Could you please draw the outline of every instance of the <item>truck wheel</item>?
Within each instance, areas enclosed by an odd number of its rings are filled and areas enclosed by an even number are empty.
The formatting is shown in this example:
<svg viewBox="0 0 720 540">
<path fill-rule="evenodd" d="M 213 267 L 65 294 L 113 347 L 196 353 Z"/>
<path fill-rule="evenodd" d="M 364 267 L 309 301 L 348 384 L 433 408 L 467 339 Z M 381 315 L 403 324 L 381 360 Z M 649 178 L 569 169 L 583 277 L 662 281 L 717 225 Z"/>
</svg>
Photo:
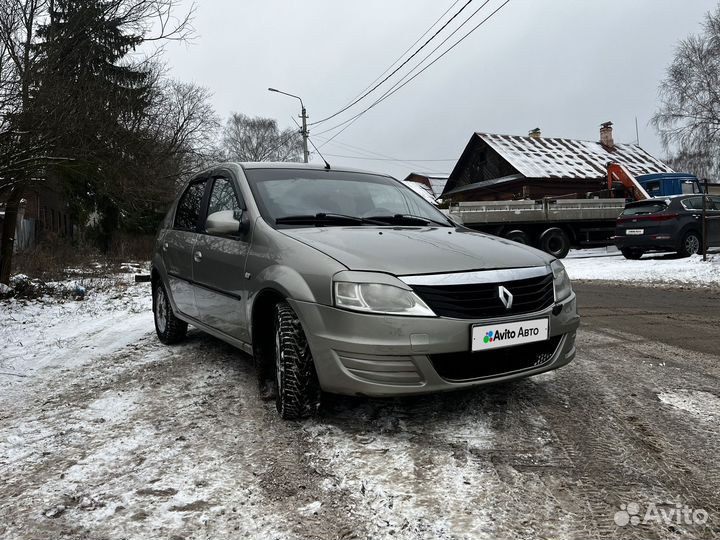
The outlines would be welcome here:
<svg viewBox="0 0 720 540">
<path fill-rule="evenodd" d="M 699 233 L 692 231 L 688 231 L 683 237 L 678 253 L 683 257 L 688 257 L 692 255 L 700 253 L 702 249 L 702 241 Z"/>
<path fill-rule="evenodd" d="M 512 230 L 505 234 L 505 238 L 512 241 L 527 245 L 530 245 L 530 239 L 528 235 L 525 231 L 517 229 L 519 230 Z"/>
<path fill-rule="evenodd" d="M 152 289 L 154 319 L 156 332 L 160 341 L 165 344 L 173 344 L 182 340 L 186 335 L 188 324 L 175 316 L 172 309 L 165 287 L 162 282 L 157 280 Z"/>
<path fill-rule="evenodd" d="M 570 247 L 570 241 L 566 233 L 562 229 L 555 227 L 548 229 L 542 233 L 539 239 L 539 246 L 541 250 L 554 256 L 559 259 L 563 258 L 568 254 Z"/>
<path fill-rule="evenodd" d="M 320 404 L 320 389 L 311 353 L 299 319 L 290 306 L 285 302 L 279 302 L 275 309 L 275 361 L 277 390 L 276 395 L 276 404 L 279 415 L 284 419 L 298 419 L 310 417 L 316 413 Z"/>
<path fill-rule="evenodd" d="M 637 260 L 641 258 L 644 252 L 643 250 L 636 248 L 624 248 L 620 250 L 622 254 L 626 259 L 633 260 Z"/>
</svg>

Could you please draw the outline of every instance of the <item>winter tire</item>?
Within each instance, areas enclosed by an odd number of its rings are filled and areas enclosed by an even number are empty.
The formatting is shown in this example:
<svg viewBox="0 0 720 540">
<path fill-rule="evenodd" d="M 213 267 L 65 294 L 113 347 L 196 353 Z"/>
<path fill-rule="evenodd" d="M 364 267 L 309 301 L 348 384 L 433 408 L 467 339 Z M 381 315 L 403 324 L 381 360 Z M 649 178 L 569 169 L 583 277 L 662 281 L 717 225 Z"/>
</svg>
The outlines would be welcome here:
<svg viewBox="0 0 720 540">
<path fill-rule="evenodd" d="M 694 231 L 690 231 L 684 235 L 678 253 L 683 257 L 688 257 L 692 255 L 700 253 L 702 250 L 702 241 L 700 235 Z"/>
<path fill-rule="evenodd" d="M 626 259 L 633 260 L 637 260 L 641 258 L 644 252 L 640 249 L 634 248 L 624 248 L 620 250 L 622 254 Z"/>
<path fill-rule="evenodd" d="M 175 317 L 165 287 L 162 282 L 157 281 L 153 289 L 153 308 L 155 327 L 157 335 L 160 341 L 165 344 L 173 344 L 179 342 L 185 337 L 188 327 L 187 323 Z"/>
<path fill-rule="evenodd" d="M 320 402 L 320 390 L 313 360 L 307 341 L 298 317 L 289 305 L 285 302 L 281 302 L 276 305 L 275 312 L 275 368 L 277 390 L 276 395 L 276 404 L 278 412 L 281 418 L 290 420 L 310 417 L 317 412 Z"/>
<path fill-rule="evenodd" d="M 554 256 L 559 259 L 565 258 L 570 249 L 570 241 L 567 235 L 562 229 L 555 227 L 548 229 L 542 233 L 539 239 L 539 248 L 543 251 Z"/>
<path fill-rule="evenodd" d="M 505 234 L 505 238 L 509 240 L 526 245 L 530 245 L 530 239 L 528 235 L 525 231 L 517 229 L 519 230 L 512 230 Z"/>
</svg>

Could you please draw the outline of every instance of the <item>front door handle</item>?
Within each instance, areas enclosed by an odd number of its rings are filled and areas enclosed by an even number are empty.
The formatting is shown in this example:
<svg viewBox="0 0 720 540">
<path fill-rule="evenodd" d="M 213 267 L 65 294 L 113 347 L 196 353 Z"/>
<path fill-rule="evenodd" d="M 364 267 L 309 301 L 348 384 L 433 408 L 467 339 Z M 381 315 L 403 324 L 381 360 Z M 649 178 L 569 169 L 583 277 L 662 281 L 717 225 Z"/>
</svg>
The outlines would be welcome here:
<svg viewBox="0 0 720 540">
<path fill-rule="evenodd" d="M 199 251 L 195 251 L 193 257 L 194 261 L 199 263 L 202 259 L 202 253 Z"/>
</svg>

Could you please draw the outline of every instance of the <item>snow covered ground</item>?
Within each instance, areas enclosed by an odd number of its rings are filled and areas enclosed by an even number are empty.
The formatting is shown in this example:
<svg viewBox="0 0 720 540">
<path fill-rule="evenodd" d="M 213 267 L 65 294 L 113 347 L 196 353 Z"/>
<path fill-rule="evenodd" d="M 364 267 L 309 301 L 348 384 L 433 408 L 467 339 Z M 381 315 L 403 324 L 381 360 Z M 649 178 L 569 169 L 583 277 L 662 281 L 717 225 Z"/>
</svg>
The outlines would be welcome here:
<svg viewBox="0 0 720 540">
<path fill-rule="evenodd" d="M 635 501 L 658 502 L 676 499 L 720 517 L 716 494 L 720 487 L 716 464 L 720 402 L 714 382 L 719 378 L 717 356 L 603 327 L 603 322 L 580 328 L 577 359 L 559 371 L 481 390 L 394 400 L 327 396 L 319 418 L 300 423 L 279 421 L 272 402 L 262 399 L 251 360 L 231 347 L 192 329 L 186 341 L 174 347 L 163 347 L 154 336 L 149 283 L 135 284 L 131 273 L 83 281 L 85 299 L 0 300 L 0 538 L 221 538 L 455 538 L 708 537 L 717 534 L 719 525 L 619 529 L 612 518 L 622 504 Z M 716 286 L 720 253 L 709 262 L 653 256 L 630 262 L 611 250 L 574 251 L 565 263 L 573 279 L 639 281 L 643 283 Z M 714 325 L 700 317 L 694 325 Z"/>
<path fill-rule="evenodd" d="M 665 286 L 700 287 L 720 287 L 720 249 L 709 250 L 708 261 L 703 261 L 701 256 L 696 255 L 689 258 L 679 258 L 673 254 L 646 254 L 639 260 L 626 260 L 615 247 L 580 250 L 571 250 L 570 254 L 563 261 L 569 275 L 574 280 L 598 280 L 632 282 Z"/>
<path fill-rule="evenodd" d="M 104 278 L 95 278 L 48 284 L 52 287 L 71 290 L 80 285 L 87 291 L 83 300 L 79 301 L 59 299 L 47 296 L 36 299 L 13 299 L 0 301 L 0 341 L 3 345 L 0 357 L 0 370 L 16 377 L 29 377 L 36 371 L 48 366 L 78 367 L 93 357 L 111 353 L 136 342 L 152 328 L 151 300 L 148 284 L 135 284 L 133 273 L 123 273 Z M 0 380 L 0 390 L 7 382 L 7 377 Z"/>
</svg>

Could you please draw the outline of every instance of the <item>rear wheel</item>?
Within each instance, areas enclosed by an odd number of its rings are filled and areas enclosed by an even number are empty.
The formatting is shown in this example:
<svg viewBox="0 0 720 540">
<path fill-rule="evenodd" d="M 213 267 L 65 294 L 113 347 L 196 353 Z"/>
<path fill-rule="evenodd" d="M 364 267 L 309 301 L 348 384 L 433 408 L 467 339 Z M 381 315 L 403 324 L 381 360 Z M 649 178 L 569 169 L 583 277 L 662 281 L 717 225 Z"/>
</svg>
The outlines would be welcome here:
<svg viewBox="0 0 720 540">
<path fill-rule="evenodd" d="M 161 281 L 157 281 L 153 287 L 153 309 L 156 332 L 161 342 L 165 344 L 173 344 L 179 342 L 185 337 L 188 327 L 187 323 L 175 317 L 165 287 Z"/>
<path fill-rule="evenodd" d="M 684 257 L 688 257 L 692 255 L 700 253 L 702 244 L 700 236 L 696 231 L 690 231 L 684 235 L 683 239 L 680 246 L 679 254 Z"/>
<path fill-rule="evenodd" d="M 555 227 L 548 229 L 541 234 L 539 241 L 539 246 L 541 250 L 554 256 L 559 259 L 564 258 L 568 253 L 570 249 L 570 241 L 566 233 L 562 229 Z"/>
<path fill-rule="evenodd" d="M 625 248 L 621 249 L 622 255 L 627 259 L 636 260 L 641 258 L 644 252 L 643 250 L 636 248 Z"/>
<path fill-rule="evenodd" d="M 275 309 L 275 361 L 277 390 L 276 397 L 276 404 L 278 412 L 283 419 L 298 419 L 310 417 L 316 413 L 320 404 L 320 389 L 311 353 L 301 324 L 296 314 L 286 302 L 279 302 Z"/>
<path fill-rule="evenodd" d="M 528 235 L 525 231 L 517 229 L 519 230 L 512 230 L 505 234 L 505 238 L 512 241 L 527 245 L 530 245 L 530 239 Z"/>
</svg>

